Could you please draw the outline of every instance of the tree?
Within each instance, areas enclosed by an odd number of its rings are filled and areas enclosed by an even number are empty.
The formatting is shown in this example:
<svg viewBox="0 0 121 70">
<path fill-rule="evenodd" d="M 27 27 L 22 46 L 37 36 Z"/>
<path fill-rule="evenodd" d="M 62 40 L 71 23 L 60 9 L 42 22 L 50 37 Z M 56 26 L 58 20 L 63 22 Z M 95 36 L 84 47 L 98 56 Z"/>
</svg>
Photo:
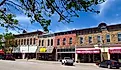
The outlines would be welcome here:
<svg viewBox="0 0 121 70">
<path fill-rule="evenodd" d="M 17 46 L 14 39 L 15 39 L 14 35 L 11 33 L 4 33 L 6 34 L 1 34 L 0 37 L 0 49 L 1 47 L 4 51 L 8 51 L 10 48 L 11 46 L 12 48 Z M 2 42 L 2 39 L 4 36 L 5 42 Z M 5 44 L 3 47 L 2 44 Z"/>
<path fill-rule="evenodd" d="M 86 12 L 90 12 L 99 13 L 99 11 L 96 11 L 94 7 L 98 5 L 99 4 L 100 4 L 106 0 L 3 0 L 1 1 L 0 2 L 0 19 L 3 21 L 1 22 L 0 23 L 1 26 L 7 28 L 5 29 L 11 28 L 15 30 L 17 29 L 21 29 L 18 25 L 18 20 L 17 20 L 14 18 L 16 14 L 11 12 L 13 9 L 14 10 L 23 12 L 26 16 L 30 18 L 31 23 L 38 22 L 43 27 L 44 31 L 48 31 L 48 26 L 50 25 L 51 21 L 51 16 L 56 13 L 59 15 L 59 19 L 58 22 L 68 23 L 72 22 L 71 17 L 79 17 L 79 16 L 78 12 L 82 12 L 80 11 Z M 12 9 L 11 11 L 11 7 Z"/>
</svg>

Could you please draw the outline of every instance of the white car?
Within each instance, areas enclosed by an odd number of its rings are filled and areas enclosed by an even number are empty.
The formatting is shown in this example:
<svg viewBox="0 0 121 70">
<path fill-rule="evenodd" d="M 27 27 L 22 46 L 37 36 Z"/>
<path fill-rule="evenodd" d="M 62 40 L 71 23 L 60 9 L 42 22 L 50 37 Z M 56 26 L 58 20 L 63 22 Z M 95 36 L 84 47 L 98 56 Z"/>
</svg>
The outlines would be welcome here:
<svg viewBox="0 0 121 70">
<path fill-rule="evenodd" d="M 73 65 L 74 61 L 74 60 L 69 57 L 64 57 L 64 60 L 63 58 L 61 64 L 62 62 L 62 66 L 63 64 L 66 65 L 66 64 Z"/>
</svg>

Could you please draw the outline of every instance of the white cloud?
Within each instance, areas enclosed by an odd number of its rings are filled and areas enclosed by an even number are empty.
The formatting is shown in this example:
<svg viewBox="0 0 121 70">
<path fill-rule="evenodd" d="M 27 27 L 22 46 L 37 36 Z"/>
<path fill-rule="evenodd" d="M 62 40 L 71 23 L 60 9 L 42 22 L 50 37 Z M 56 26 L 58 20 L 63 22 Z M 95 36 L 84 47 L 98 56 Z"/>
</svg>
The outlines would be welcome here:
<svg viewBox="0 0 121 70">
<path fill-rule="evenodd" d="M 100 14 L 98 15 L 102 15 L 105 11 L 107 7 L 107 5 L 108 5 L 110 0 L 104 0 L 106 1 L 99 5 L 100 9 L 98 10 L 100 10 Z"/>
<path fill-rule="evenodd" d="M 17 20 L 22 21 L 27 21 L 31 19 L 23 15 L 17 15 L 16 18 Z"/>
</svg>

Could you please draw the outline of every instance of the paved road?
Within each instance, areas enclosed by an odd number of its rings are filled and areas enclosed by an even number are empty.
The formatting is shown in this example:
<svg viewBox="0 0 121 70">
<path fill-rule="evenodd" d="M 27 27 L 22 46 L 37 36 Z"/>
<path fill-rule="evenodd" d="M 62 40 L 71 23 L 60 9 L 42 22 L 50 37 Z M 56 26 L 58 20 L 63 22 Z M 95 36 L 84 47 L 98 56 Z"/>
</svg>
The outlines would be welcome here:
<svg viewBox="0 0 121 70">
<path fill-rule="evenodd" d="M 24 61 L 6 61 L 0 60 L 0 70 L 109 70 L 111 69 L 99 68 L 95 66 L 85 65 L 80 65 L 70 66 L 66 66 L 59 64 L 53 64 L 43 63 L 39 63 Z M 114 70 L 118 70 L 120 69 L 116 69 Z M 111 70 L 113 70 L 112 68 Z"/>
</svg>

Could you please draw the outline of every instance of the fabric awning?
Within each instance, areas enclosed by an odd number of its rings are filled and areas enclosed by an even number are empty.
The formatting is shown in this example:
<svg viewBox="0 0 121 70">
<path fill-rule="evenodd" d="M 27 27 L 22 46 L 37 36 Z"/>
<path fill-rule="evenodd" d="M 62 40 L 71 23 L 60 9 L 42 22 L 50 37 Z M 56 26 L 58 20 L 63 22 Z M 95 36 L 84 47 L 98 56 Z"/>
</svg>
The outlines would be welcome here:
<svg viewBox="0 0 121 70">
<path fill-rule="evenodd" d="M 0 54 L 4 54 L 4 52 L 1 48 L 0 53 Z"/>
<path fill-rule="evenodd" d="M 52 53 L 54 48 L 55 47 L 43 47 L 45 48 L 39 47 L 37 51 L 37 53 Z"/>
<path fill-rule="evenodd" d="M 96 54 L 100 53 L 100 49 L 80 49 L 75 51 L 77 52 L 75 53 L 84 54 Z"/>
</svg>

